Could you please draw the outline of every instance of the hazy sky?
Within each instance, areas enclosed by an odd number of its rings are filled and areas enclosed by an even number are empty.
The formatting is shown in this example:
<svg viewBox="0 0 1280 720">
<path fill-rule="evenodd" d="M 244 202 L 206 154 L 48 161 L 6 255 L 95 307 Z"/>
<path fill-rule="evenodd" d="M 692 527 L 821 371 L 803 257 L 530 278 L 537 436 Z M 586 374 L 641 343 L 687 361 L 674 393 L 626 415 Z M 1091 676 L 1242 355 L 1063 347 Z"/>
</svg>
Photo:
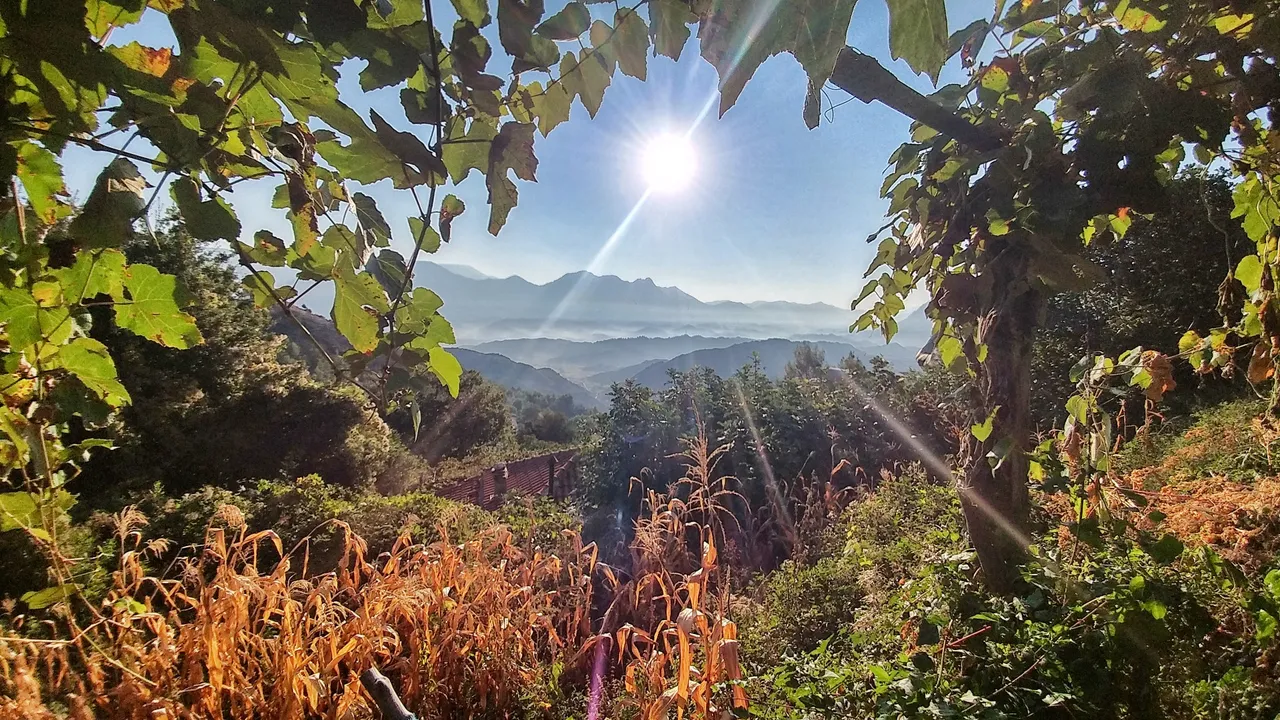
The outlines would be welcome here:
<svg viewBox="0 0 1280 720">
<path fill-rule="evenodd" d="M 846 305 L 862 286 L 862 274 L 873 253 L 864 238 L 882 224 L 887 203 L 878 197 L 888 155 L 907 138 L 909 121 L 879 104 L 865 105 L 830 87 L 823 108 L 838 105 L 816 130 L 807 130 L 800 116 L 806 84 L 802 68 L 788 55 L 776 56 L 760 67 L 733 108 L 717 120 L 716 71 L 698 56 L 695 36 L 678 63 L 663 57 L 649 58 L 647 83 L 616 73 L 595 120 L 575 101 L 571 119 L 534 145 L 539 161 L 537 184 L 518 181 L 519 203 L 499 237 L 488 235 L 484 182 L 475 173 L 455 191 L 469 206 L 454 223 L 453 242 L 431 258 L 438 262 L 467 264 L 493 276 L 519 275 L 540 283 L 581 268 L 629 279 L 652 277 L 659 285 L 675 285 L 704 300 L 788 300 Z M 693 131 L 698 167 L 693 185 L 681 195 L 655 195 L 637 209 L 645 188 L 640 169 L 641 148 L 657 133 L 686 131 L 710 101 L 711 109 Z M 900 77 L 925 92 L 931 84 L 888 58 L 888 18 L 883 0 L 861 0 L 854 13 L 848 44 L 879 58 Z M 275 181 L 241 184 L 231 197 L 248 236 L 264 227 L 288 238 L 288 225 L 281 211 L 269 208 Z M 395 246 L 407 255 L 411 245 L 406 217 L 414 213 L 412 197 L 383 183 L 369 188 L 396 232 Z M 360 112 L 371 106 L 405 126 L 394 89 L 360 96 L 356 75 L 360 67 L 351 67 L 339 83 L 345 99 Z M 63 160 L 74 191 L 82 200 L 107 158 L 87 151 L 69 151 Z M 157 16 L 111 39 L 123 43 L 135 39 L 150 45 L 170 44 L 164 18 Z M 947 1 L 952 31 L 992 12 L 992 0 Z M 634 209 L 634 218 L 605 254 L 600 251 Z M 509 66 L 493 36 L 495 73 Z M 964 77 L 955 63 L 943 73 L 942 83 Z M 564 4 L 551 0 L 548 15 Z"/>
</svg>

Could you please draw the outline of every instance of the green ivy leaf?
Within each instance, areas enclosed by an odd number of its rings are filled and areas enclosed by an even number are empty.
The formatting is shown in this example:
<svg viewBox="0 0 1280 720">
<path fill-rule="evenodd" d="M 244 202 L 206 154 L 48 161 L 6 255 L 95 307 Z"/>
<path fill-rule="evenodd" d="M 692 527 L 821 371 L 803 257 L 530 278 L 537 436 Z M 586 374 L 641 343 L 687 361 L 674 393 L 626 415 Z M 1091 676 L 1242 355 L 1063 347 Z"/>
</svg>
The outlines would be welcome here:
<svg viewBox="0 0 1280 720">
<path fill-rule="evenodd" d="M 447 387 L 452 397 L 456 398 L 458 396 L 462 371 L 462 367 L 457 358 L 441 347 L 432 347 L 429 352 L 430 368 L 443 385 Z"/>
<path fill-rule="evenodd" d="M 588 29 L 591 20 L 589 11 L 582 2 L 576 0 L 571 2 L 562 10 L 540 24 L 537 28 L 537 33 L 553 40 L 567 41 L 576 39 Z"/>
<path fill-rule="evenodd" d="M 386 296 L 376 278 L 368 272 L 355 273 L 345 268 L 335 278 L 335 297 L 331 315 L 338 330 L 343 334 L 356 350 L 362 353 L 369 353 L 376 347 L 380 326 L 378 315 L 390 311 Z"/>
<path fill-rule="evenodd" d="M 941 69 L 947 58 L 949 40 L 945 0 L 887 0 L 890 16 L 890 33 L 889 40 L 891 56 L 895 59 L 905 59 L 911 68 L 918 73 L 927 74 L 936 83 Z"/>
<path fill-rule="evenodd" d="M 126 268 L 124 286 L 129 300 L 114 305 L 116 321 L 119 326 L 162 345 L 179 349 L 185 349 L 202 343 L 203 339 L 193 317 L 181 311 L 179 303 L 180 295 L 177 279 L 171 275 L 160 273 L 156 268 L 142 264 L 133 264 Z"/>
<path fill-rule="evenodd" d="M 945 367 L 950 368 L 955 361 L 962 355 L 963 349 L 963 343 L 956 337 L 949 335 L 944 335 L 937 340 L 936 346 L 939 356 Z"/>
<path fill-rule="evenodd" d="M 651 20 L 650 31 L 652 35 L 655 52 L 677 61 L 691 34 L 689 25 L 697 22 L 697 16 L 693 14 L 687 4 L 678 0 L 652 0 L 648 5 Z"/>
<path fill-rule="evenodd" d="M 171 185 L 170 191 L 176 205 L 183 218 L 186 229 L 196 239 L 209 241 L 222 240 L 236 240 L 240 237 L 241 226 L 232 209 L 221 197 L 216 196 L 206 201 L 201 199 L 199 187 L 190 177 L 176 179 Z"/>
<path fill-rule="evenodd" d="M 99 341 L 86 337 L 79 337 L 61 348 L 57 357 L 61 367 L 76 376 L 84 386 L 113 408 L 117 408 L 131 401 L 130 395 L 119 381 L 113 360 L 107 348 Z"/>
</svg>

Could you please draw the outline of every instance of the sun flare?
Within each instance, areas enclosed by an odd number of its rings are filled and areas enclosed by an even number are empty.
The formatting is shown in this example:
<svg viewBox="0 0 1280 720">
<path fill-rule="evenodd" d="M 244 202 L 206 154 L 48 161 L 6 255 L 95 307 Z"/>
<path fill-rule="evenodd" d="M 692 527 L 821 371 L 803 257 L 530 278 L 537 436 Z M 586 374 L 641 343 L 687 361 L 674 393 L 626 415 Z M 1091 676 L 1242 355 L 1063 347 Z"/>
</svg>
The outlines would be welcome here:
<svg viewBox="0 0 1280 720">
<path fill-rule="evenodd" d="M 658 193 L 669 193 L 681 190 L 689 186 L 696 172 L 696 158 L 694 148 L 688 137 L 676 134 L 664 134 L 652 139 L 645 147 L 641 158 L 643 175 L 649 190 Z"/>
</svg>

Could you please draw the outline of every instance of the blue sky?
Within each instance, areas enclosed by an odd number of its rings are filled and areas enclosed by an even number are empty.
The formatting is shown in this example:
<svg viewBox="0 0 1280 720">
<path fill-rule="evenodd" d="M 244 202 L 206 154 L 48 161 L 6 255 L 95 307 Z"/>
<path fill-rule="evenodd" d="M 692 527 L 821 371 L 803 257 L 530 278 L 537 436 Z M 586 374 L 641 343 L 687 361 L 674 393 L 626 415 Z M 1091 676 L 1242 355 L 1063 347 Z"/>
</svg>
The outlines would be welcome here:
<svg viewBox="0 0 1280 720">
<path fill-rule="evenodd" d="M 663 57 L 649 58 L 647 83 L 616 73 L 596 119 L 576 102 L 570 120 L 536 143 L 538 183 L 519 182 L 519 203 L 499 237 L 488 235 L 484 182 L 475 174 L 454 191 L 467 203 L 468 211 L 454 222 L 453 241 L 430 259 L 440 262 L 467 264 L 496 277 L 516 274 L 542 283 L 583 268 L 628 279 L 650 277 L 661 285 L 675 285 L 704 300 L 788 300 L 846 305 L 863 285 L 862 275 L 873 253 L 864 238 L 882 224 L 887 203 L 878 197 L 888 155 L 907 138 L 909 121 L 886 107 L 852 100 L 835 108 L 815 131 L 807 130 L 800 116 L 806 84 L 803 70 L 788 54 L 772 58 L 760 67 L 733 108 L 717 120 L 716 71 L 698 56 L 694 37 L 677 63 Z M 641 147 L 657 133 L 687 131 L 709 101 L 713 107 L 692 133 L 699 169 L 691 187 L 680 195 L 655 195 L 635 211 L 645 188 L 640 169 Z M 909 84 L 927 92 L 932 84 L 889 57 L 887 12 L 883 0 L 861 0 L 855 9 L 848 44 L 878 58 Z M 265 227 L 287 238 L 290 229 L 281 211 L 269 208 L 275 181 L 239 185 L 231 198 L 248 236 Z M 412 197 L 383 183 L 363 189 L 376 198 L 396 233 L 393 244 L 406 255 L 411 246 L 406 217 L 414 213 Z M 361 96 L 356 78 L 359 67 L 345 68 L 339 90 L 358 111 L 372 107 L 404 124 L 394 89 Z M 96 174 L 109 158 L 89 151 L 71 150 L 63 157 L 73 194 L 85 198 Z M 171 44 L 164 18 L 149 12 L 143 23 L 112 36 L 113 43 L 135 40 L 154 46 Z M 991 0 L 947 2 L 952 31 L 992 12 Z M 634 218 L 605 255 L 599 251 L 634 209 Z M 823 109 L 852 99 L 843 92 L 829 87 Z M 964 77 L 955 62 L 943 71 L 942 84 Z M 496 70 L 509 64 L 497 55 L 490 63 Z M 450 5 L 437 0 L 433 6 L 450 12 Z M 552 0 L 547 15 L 564 4 Z"/>
</svg>

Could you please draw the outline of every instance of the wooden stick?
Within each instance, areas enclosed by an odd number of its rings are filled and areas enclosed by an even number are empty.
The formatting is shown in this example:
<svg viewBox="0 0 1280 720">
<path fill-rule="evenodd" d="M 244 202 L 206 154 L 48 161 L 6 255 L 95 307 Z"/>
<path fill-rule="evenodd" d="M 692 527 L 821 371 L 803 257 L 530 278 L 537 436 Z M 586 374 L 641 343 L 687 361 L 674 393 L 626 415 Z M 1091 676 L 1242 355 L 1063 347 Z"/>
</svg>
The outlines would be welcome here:
<svg viewBox="0 0 1280 720">
<path fill-rule="evenodd" d="M 370 667 L 361 674 L 360 679 L 363 686 L 370 695 L 379 709 L 384 720 L 417 720 L 416 716 L 408 711 L 400 699 L 391 681 L 375 667 Z"/>
<path fill-rule="evenodd" d="M 962 143 L 984 152 L 997 149 L 1005 145 L 1005 139 L 987 128 L 976 126 L 903 83 L 875 59 L 846 46 L 839 54 L 830 81 L 864 103 L 877 101 Z"/>
</svg>

